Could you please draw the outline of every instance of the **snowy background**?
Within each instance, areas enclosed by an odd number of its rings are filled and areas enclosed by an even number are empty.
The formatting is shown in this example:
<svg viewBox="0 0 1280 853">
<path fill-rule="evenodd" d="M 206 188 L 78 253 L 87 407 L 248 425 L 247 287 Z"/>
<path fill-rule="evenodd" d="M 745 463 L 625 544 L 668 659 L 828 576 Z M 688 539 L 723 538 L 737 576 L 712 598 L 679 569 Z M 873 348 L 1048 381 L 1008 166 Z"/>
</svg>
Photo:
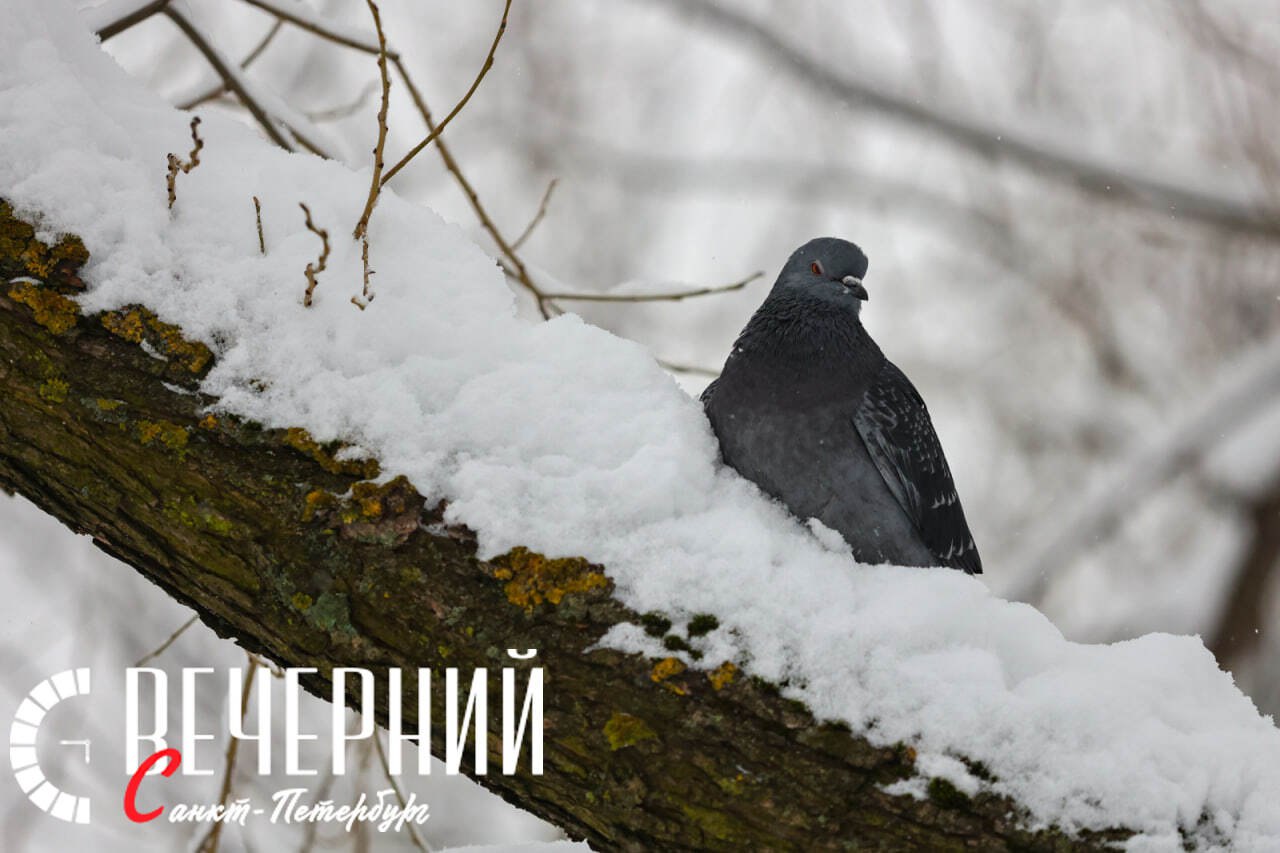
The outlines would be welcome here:
<svg viewBox="0 0 1280 853">
<path fill-rule="evenodd" d="M 820 232 L 857 240 L 870 256 L 868 327 L 929 400 L 995 592 L 1036 604 L 1072 641 L 1115 641 L 1154 631 L 1200 634 L 1266 714 L 1280 708 L 1275 586 L 1268 582 L 1280 549 L 1280 427 L 1275 330 L 1280 317 L 1280 166 L 1269 131 L 1280 118 L 1277 23 L 1250 4 L 1129 4 L 875 3 L 735 4 L 731 7 L 827 69 L 898 99 L 1071 153 L 1089 164 L 1218 200 L 1220 211 L 1271 210 L 1271 219 L 1189 214 L 1167 198 L 1100 189 L 961 144 L 946 124 L 913 121 L 837 97 L 738 31 L 689 18 L 672 4 L 650 0 L 605 4 L 546 0 L 517 4 L 494 70 L 446 135 L 496 219 L 518 234 L 553 176 L 559 188 L 523 254 L 557 290 L 657 289 L 664 284 L 720 284 L 763 269 L 767 277 L 736 294 L 668 305 L 574 305 L 588 321 L 636 341 L 668 362 L 714 369 L 792 247 Z M 4 694 L 10 706 L 41 677 L 72 664 L 114 669 L 151 651 L 188 616 L 143 581 L 13 498 L 0 503 L 0 584 L 4 584 Z M 313 113 L 325 145 L 357 168 L 367 164 L 376 98 L 336 121 L 319 114 L 358 99 L 376 75 L 372 61 L 285 27 L 249 72 L 299 111 Z M 440 114 L 468 87 L 490 39 L 501 5 L 386 2 L 382 6 L 388 33 Z M 463 782 L 434 777 L 420 790 L 435 814 L 425 833 L 434 845 L 553 838 L 555 833 Z M 109 42 L 109 51 L 141 84 L 178 104 L 214 80 L 168 21 L 154 20 Z M 396 180 L 398 194 L 429 205 L 488 250 L 487 237 L 430 150 Z M 238 2 L 189 4 L 225 54 L 243 56 L 267 33 L 271 18 Z M 165 653 L 164 665 L 239 665 L 238 652 L 196 626 Z M 6 849 L 52 849 L 47 827 L 13 791 L 0 833 Z M 421 135 L 403 92 L 393 94 L 391 151 L 401 151 Z M 312 8 L 367 30 L 364 3 L 335 0 Z M 707 377 L 683 372 L 677 379 L 695 394 Z M 207 104 L 201 114 L 240 115 L 233 107 Z"/>
</svg>

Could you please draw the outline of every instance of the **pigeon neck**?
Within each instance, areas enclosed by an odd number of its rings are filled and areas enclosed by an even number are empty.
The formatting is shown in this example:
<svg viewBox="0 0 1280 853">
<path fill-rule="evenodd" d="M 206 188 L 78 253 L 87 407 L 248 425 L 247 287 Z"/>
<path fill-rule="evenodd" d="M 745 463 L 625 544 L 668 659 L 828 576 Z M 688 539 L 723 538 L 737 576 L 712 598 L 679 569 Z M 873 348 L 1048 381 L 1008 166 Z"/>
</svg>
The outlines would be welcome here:
<svg viewBox="0 0 1280 853">
<path fill-rule="evenodd" d="M 856 310 L 797 297 L 792 294 L 772 294 L 755 313 L 740 336 L 735 349 L 779 357 L 789 356 L 819 361 L 829 359 L 845 364 L 861 361 L 879 361 L 884 356 L 862 325 Z"/>
<path fill-rule="evenodd" d="M 811 398 L 815 401 L 860 398 L 884 361 L 884 356 L 852 311 L 832 311 L 829 306 L 803 305 L 770 297 L 757 311 L 739 337 L 722 376 L 722 384 L 735 386 L 744 383 L 753 387 L 790 389 L 791 404 L 799 404 Z"/>
</svg>

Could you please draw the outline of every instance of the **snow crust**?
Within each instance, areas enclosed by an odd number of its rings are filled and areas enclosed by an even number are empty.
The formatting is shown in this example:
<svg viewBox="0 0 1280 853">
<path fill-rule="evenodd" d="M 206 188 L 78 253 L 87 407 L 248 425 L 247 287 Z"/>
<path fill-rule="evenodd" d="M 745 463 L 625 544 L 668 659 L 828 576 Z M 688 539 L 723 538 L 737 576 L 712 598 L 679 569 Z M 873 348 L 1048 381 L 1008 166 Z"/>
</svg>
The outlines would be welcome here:
<svg viewBox="0 0 1280 853">
<path fill-rule="evenodd" d="M 6 25 L 0 29 L 0 195 L 54 229 L 79 233 L 89 248 L 87 311 L 141 302 L 212 346 L 219 358 L 203 389 L 219 398 L 218 408 L 276 426 L 306 426 L 319 440 L 342 438 L 376 455 L 389 474 L 406 474 L 424 494 L 450 499 L 450 520 L 476 529 L 485 556 L 523 545 L 554 555 L 581 555 L 606 566 L 622 601 L 640 611 L 663 610 L 680 626 L 695 613 L 716 613 L 721 627 L 693 643 L 709 667 L 731 658 L 747 671 L 779 683 L 822 718 L 844 720 L 875 743 L 911 742 L 920 754 L 919 768 L 975 791 L 981 783 L 956 758 L 979 761 L 999 780 L 991 787 L 1024 803 L 1036 821 L 1072 829 L 1124 826 L 1140 830 L 1134 849 L 1179 849 L 1179 829 L 1210 847 L 1280 851 L 1280 733 L 1233 684 L 1197 638 L 1155 634 L 1105 647 L 1070 643 L 1034 608 L 995 598 L 980 581 L 955 572 L 858 565 L 717 462 L 715 442 L 700 409 L 642 348 L 568 316 L 540 324 L 516 318 L 512 295 L 492 259 L 432 212 L 386 193 L 370 227 L 377 299 L 362 313 L 347 301 L 360 287 L 359 247 L 348 238 L 367 191 L 368 173 L 274 149 L 245 127 L 214 115 L 204 118 L 202 165 L 178 179 L 178 205 L 166 210 L 164 155 L 189 149 L 188 120 L 127 77 L 101 50 L 65 0 L 8 0 Z M 302 307 L 303 268 L 318 255 L 318 239 L 302 227 L 301 200 L 328 231 L 333 250 L 310 310 Z M 635 626 L 619 626 L 603 642 L 625 649 L 667 654 Z M 259 255 L 251 196 L 261 198 L 268 254 Z"/>
</svg>

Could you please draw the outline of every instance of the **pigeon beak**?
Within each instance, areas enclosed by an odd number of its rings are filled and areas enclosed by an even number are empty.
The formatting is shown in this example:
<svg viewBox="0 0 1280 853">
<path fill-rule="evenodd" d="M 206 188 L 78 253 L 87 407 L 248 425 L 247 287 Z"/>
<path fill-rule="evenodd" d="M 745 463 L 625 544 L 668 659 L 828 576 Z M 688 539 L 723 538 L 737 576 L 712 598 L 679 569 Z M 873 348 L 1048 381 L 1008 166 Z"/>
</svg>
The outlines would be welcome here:
<svg viewBox="0 0 1280 853">
<path fill-rule="evenodd" d="M 842 283 L 851 294 L 856 298 L 863 301 L 867 301 L 869 297 L 868 293 L 860 279 L 851 275 L 843 278 Z"/>
</svg>

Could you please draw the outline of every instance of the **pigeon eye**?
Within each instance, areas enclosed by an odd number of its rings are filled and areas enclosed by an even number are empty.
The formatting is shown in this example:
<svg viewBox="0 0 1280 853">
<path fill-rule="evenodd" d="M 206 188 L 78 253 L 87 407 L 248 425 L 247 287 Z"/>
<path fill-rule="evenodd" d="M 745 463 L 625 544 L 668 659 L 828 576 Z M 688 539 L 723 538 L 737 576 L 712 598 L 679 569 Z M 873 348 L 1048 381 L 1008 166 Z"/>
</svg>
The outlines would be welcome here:
<svg viewBox="0 0 1280 853">
<path fill-rule="evenodd" d="M 822 275 L 823 271 L 822 267 L 820 263 L 816 261 L 813 261 L 810 268 L 812 273 L 816 275 Z"/>
</svg>

